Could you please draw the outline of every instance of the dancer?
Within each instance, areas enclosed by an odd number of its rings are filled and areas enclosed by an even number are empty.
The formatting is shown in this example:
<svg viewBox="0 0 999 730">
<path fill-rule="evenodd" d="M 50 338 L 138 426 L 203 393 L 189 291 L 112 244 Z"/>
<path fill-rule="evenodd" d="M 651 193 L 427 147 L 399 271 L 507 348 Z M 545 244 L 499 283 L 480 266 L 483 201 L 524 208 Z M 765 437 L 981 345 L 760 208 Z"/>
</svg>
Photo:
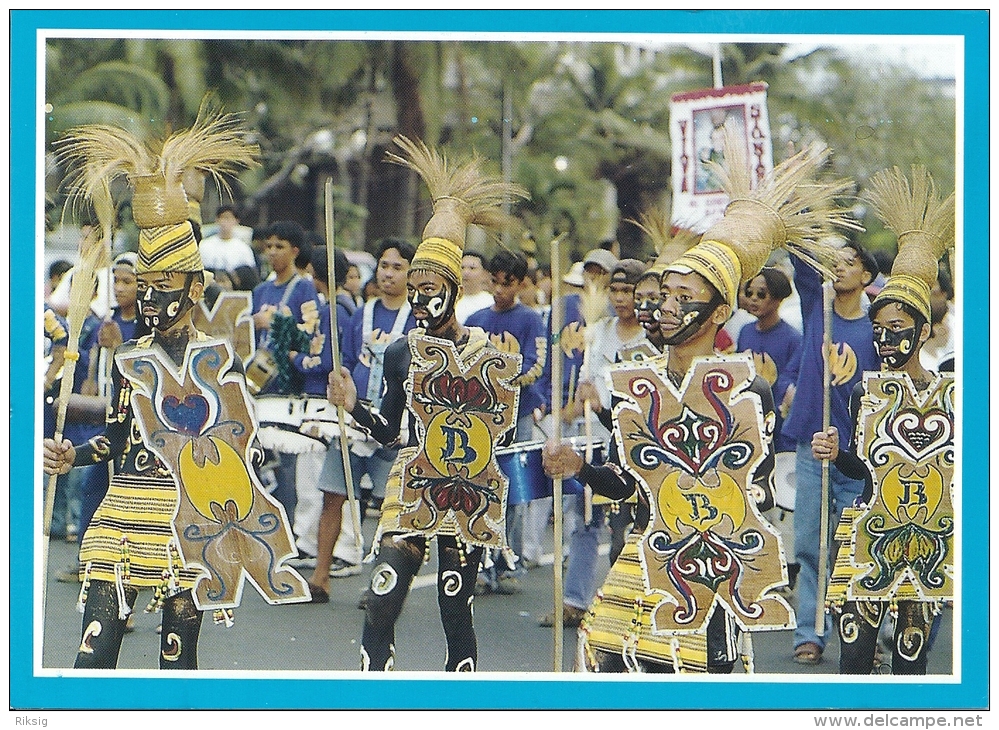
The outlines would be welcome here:
<svg viewBox="0 0 999 730">
<path fill-rule="evenodd" d="M 461 291 L 461 266 L 465 227 L 470 223 L 494 227 L 505 220 L 500 212 L 505 196 L 527 195 L 517 186 L 482 176 L 479 158 L 454 168 L 443 154 L 402 137 L 395 138 L 407 157 L 390 154 L 388 159 L 417 171 L 429 187 L 435 208 L 409 269 L 407 288 L 414 315 L 423 327 L 390 345 L 385 354 L 384 394 L 379 414 L 372 413 L 359 399 L 356 387 L 346 367 L 329 375 L 329 401 L 348 410 L 358 424 L 385 445 L 398 439 L 403 411 L 408 408 L 411 419 L 409 444 L 401 449 L 390 474 L 375 540 L 377 557 L 371 578 L 361 645 L 362 670 L 383 671 L 394 667 L 395 626 L 414 577 L 424 561 L 429 539 L 436 537 L 438 557 L 438 604 L 447 644 L 446 671 L 474 671 L 477 666 L 477 649 L 472 614 L 475 579 L 484 548 L 504 547 L 508 484 L 495 460 L 493 448 L 512 436 L 520 393 L 515 383 L 521 369 L 520 356 L 494 350 L 483 330 L 459 325 L 453 309 Z"/>
<path fill-rule="evenodd" d="M 891 672 L 897 675 L 925 675 L 934 619 L 955 595 L 954 586 L 954 379 L 951 373 L 934 374 L 924 368 L 918 355 L 930 335 L 931 293 L 940 257 L 954 244 L 954 194 L 940 202 L 930 175 L 923 166 L 913 166 L 911 184 L 897 167 L 874 175 L 869 196 L 877 215 L 898 235 L 898 250 L 889 279 L 869 307 L 874 344 L 882 361 L 882 372 L 867 372 L 851 396 L 850 411 L 854 423 L 849 449 L 841 449 L 838 428 L 814 434 L 811 445 L 815 459 L 829 459 L 842 474 L 865 481 L 865 489 L 858 502 L 844 510 L 837 534 L 841 546 L 826 600 L 836 614 L 840 643 L 840 673 L 869 675 L 874 667 L 880 625 L 890 612 L 894 620 Z"/>
<path fill-rule="evenodd" d="M 82 444 L 46 439 L 42 447 L 46 473 L 66 473 L 74 466 L 116 461 L 114 477 L 84 536 L 80 552 L 83 580 L 78 608 L 84 613 L 82 637 L 75 668 L 115 668 L 127 620 L 141 588 L 155 589 L 147 611 L 163 609 L 159 663 L 160 669 L 196 669 L 202 609 L 214 608 L 216 621 L 232 622 L 231 608 L 238 603 L 246 571 L 269 603 L 308 600 L 305 579 L 280 563 L 294 552 L 285 514 L 262 490 L 248 462 L 254 427 L 241 369 L 229 343 L 208 338 L 193 327 L 192 313 L 210 275 L 204 272 L 180 178 L 185 167 L 206 168 L 218 177 L 253 161 L 254 148 L 244 143 L 232 116 L 201 114 L 194 127 L 169 137 L 157 154 L 123 130 L 101 125 L 74 129 L 62 144 L 67 160 L 80 163 L 83 171 L 73 186 L 81 197 L 94 199 L 99 215 L 112 209 L 107 180 L 89 178 L 102 162 L 105 170 L 127 175 L 133 187 L 133 215 L 140 230 L 137 272 L 139 313 L 150 335 L 120 345 L 114 356 L 112 404 L 105 432 Z M 110 215 L 101 218 L 105 240 L 110 234 Z"/>
<path fill-rule="evenodd" d="M 546 445 L 545 468 L 552 476 L 574 476 L 611 499 L 621 499 L 640 489 L 634 529 L 581 625 L 578 668 L 591 671 L 686 672 L 730 673 L 741 653 L 750 672 L 753 663 L 748 641 L 740 641 L 740 632 L 786 629 L 795 625 L 791 609 L 775 589 L 787 583 L 787 570 L 779 535 L 760 515 L 773 503 L 769 479 L 774 461 L 770 444 L 774 417 L 771 389 L 756 373 L 749 355 L 716 355 L 716 333 L 734 310 L 740 285 L 757 274 L 775 247 L 786 246 L 819 266 L 833 254 L 812 241 L 815 230 L 841 218 L 829 200 L 847 187 L 842 183 L 803 186 L 828 154 L 807 149 L 778 166 L 753 192 L 748 186 L 749 168 L 735 165 L 746 155 L 726 154 L 726 168 L 718 171 L 733 199 L 722 220 L 710 227 L 699 243 L 668 266 L 661 280 L 661 322 L 667 353 L 640 363 L 619 365 L 611 369 L 614 432 L 609 464 L 594 468 L 563 443 Z"/>
</svg>

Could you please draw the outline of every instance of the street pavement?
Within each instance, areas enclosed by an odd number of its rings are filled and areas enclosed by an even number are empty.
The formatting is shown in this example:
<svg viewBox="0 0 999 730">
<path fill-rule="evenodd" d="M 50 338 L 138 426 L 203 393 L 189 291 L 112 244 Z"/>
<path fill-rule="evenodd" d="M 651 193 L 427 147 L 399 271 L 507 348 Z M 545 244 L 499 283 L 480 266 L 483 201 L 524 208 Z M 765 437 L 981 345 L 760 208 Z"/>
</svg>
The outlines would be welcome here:
<svg viewBox="0 0 999 730">
<path fill-rule="evenodd" d="M 233 626 L 214 625 L 207 613 L 199 645 L 199 668 L 203 670 L 254 670 L 272 672 L 351 672 L 359 669 L 359 646 L 365 612 L 356 607 L 371 567 L 366 565 L 360 576 L 331 579 L 330 603 L 268 606 L 248 582 Z M 530 673 L 555 671 L 553 629 L 539 627 L 538 619 L 552 610 L 554 602 L 551 552 L 542 563 L 521 578 L 522 592 L 514 595 L 487 594 L 475 597 L 474 614 L 479 656 L 479 671 Z M 445 644 L 435 597 L 436 556 L 433 552 L 417 577 L 396 627 L 396 670 L 403 671 L 443 670 Z M 75 562 L 77 547 L 54 539 L 50 544 L 42 665 L 48 668 L 71 668 L 79 645 L 82 615 L 75 610 L 80 585 L 55 581 L 54 574 Z M 791 631 L 757 632 L 753 637 L 755 673 L 769 675 L 836 674 L 839 651 L 835 634 L 831 637 L 821 664 L 803 667 L 792 660 Z M 118 666 L 123 669 L 157 669 L 159 615 L 142 612 L 152 593 L 144 590 L 136 602 L 134 629 L 124 639 Z M 929 663 L 928 674 L 950 674 L 952 664 L 952 612 L 947 609 Z M 576 631 L 567 627 L 563 633 L 562 671 L 572 672 L 576 648 Z M 601 581 L 609 566 L 606 540 L 601 545 L 602 557 L 598 562 Z M 375 520 L 365 520 L 366 547 L 370 542 Z M 549 526 L 547 544 L 551 550 L 552 531 Z M 310 569 L 302 569 L 303 576 L 311 576 Z"/>
</svg>

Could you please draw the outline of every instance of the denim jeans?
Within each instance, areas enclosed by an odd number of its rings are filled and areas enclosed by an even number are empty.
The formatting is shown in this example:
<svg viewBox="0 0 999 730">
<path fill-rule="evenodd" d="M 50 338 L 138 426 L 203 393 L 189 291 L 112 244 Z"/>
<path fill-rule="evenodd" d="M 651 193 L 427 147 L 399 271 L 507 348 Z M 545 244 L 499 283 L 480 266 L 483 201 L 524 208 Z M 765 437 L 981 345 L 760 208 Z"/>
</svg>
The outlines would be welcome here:
<svg viewBox="0 0 999 730">
<path fill-rule="evenodd" d="M 823 648 L 832 628 L 831 616 L 825 615 L 825 632 L 821 637 L 816 634 L 816 615 L 820 534 L 821 482 L 821 462 L 812 457 L 810 442 L 799 442 L 796 451 L 796 469 L 797 485 L 794 518 L 794 549 L 797 561 L 801 566 L 796 585 L 797 597 L 797 627 L 794 633 L 794 648 L 806 642 L 812 642 Z M 845 477 L 830 463 L 829 472 L 829 499 L 830 497 L 827 571 L 831 573 L 835 556 L 832 550 L 832 537 L 844 508 L 851 505 L 863 492 L 864 482 Z"/>
<path fill-rule="evenodd" d="M 588 523 L 584 523 L 584 495 L 564 495 L 563 500 L 564 525 L 572 524 L 565 580 L 563 603 L 581 609 L 587 609 L 596 591 L 596 567 L 600 532 L 603 528 L 604 522 L 603 506 L 594 505 L 592 509 L 592 520 Z"/>
<path fill-rule="evenodd" d="M 50 526 L 50 535 L 57 538 L 63 538 L 69 533 L 77 532 L 80 520 L 82 486 L 94 465 L 87 465 L 75 467 L 65 474 L 59 475 L 56 482 L 52 518 Z M 43 481 L 47 490 L 49 482 L 49 478 L 47 474 Z"/>
</svg>

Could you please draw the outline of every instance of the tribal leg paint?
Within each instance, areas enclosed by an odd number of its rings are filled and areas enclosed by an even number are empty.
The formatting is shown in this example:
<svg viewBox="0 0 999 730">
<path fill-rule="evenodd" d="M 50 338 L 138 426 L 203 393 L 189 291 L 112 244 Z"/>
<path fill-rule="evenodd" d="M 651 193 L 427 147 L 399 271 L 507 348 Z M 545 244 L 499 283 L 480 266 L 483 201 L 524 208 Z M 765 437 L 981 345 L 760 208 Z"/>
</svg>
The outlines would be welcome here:
<svg viewBox="0 0 999 730">
<path fill-rule="evenodd" d="M 841 674 L 859 674 L 864 675 L 872 673 L 877 646 L 879 629 L 886 612 L 886 606 L 883 602 L 861 601 L 847 601 L 843 606 L 837 621 L 840 641 L 840 661 L 839 670 Z"/>
<path fill-rule="evenodd" d="M 926 675 L 929 635 L 933 620 L 932 606 L 928 602 L 900 601 L 898 605 L 898 612 L 894 634 L 892 661 L 892 675 Z"/>
<path fill-rule="evenodd" d="M 186 590 L 165 600 L 163 606 L 163 617 L 160 641 L 160 652 L 159 665 L 160 669 L 198 669 L 197 646 L 203 617 L 203 613 L 197 609 L 190 590 Z"/>
<path fill-rule="evenodd" d="M 453 537 L 440 535 L 438 539 L 438 602 L 441 620 L 447 642 L 445 671 L 475 671 L 477 664 L 477 645 L 473 622 L 473 609 L 474 587 L 483 548 L 477 547 L 467 554 Z"/>
<path fill-rule="evenodd" d="M 389 671 L 394 667 L 394 628 L 413 580 L 422 564 L 426 540 L 419 537 L 409 537 L 396 540 L 393 535 L 386 535 L 381 541 L 378 555 L 379 561 L 372 573 L 366 604 L 364 628 L 362 634 L 362 671 Z"/>
<path fill-rule="evenodd" d="M 100 580 L 92 580 L 88 592 L 84 611 L 82 640 L 73 668 L 92 669 L 112 669 L 116 668 L 127 619 L 120 619 L 117 591 L 114 583 Z M 137 590 L 126 586 L 125 594 L 128 607 L 133 608 L 137 595 Z"/>
</svg>

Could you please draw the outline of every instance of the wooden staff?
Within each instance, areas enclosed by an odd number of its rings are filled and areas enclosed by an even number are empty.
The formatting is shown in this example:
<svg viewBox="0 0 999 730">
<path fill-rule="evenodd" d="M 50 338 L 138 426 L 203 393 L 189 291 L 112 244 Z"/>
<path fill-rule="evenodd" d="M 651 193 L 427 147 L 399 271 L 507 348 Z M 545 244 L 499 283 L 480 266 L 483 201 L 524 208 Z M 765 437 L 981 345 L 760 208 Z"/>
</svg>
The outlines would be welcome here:
<svg viewBox="0 0 999 730">
<path fill-rule="evenodd" d="M 586 328 L 586 336 L 584 344 L 584 354 L 582 379 L 591 382 L 591 349 L 593 328 L 606 312 L 607 295 L 604 288 L 591 281 L 587 281 L 585 290 L 581 299 L 582 313 Z M 585 461 L 592 464 L 593 457 L 593 410 L 591 401 L 587 397 L 584 401 L 584 413 Z M 584 484 L 584 523 L 589 524 L 592 520 L 593 496 L 591 487 Z"/>
<path fill-rule="evenodd" d="M 335 275 L 334 266 L 334 219 L 332 185 L 332 178 L 326 180 L 325 189 L 325 217 L 328 265 L 328 282 L 332 284 L 328 303 L 330 310 L 330 331 L 332 367 L 338 371 L 340 367 L 340 359 L 337 324 Z M 337 409 L 340 432 L 339 440 L 349 506 L 357 549 L 363 552 L 363 543 L 358 506 L 354 489 L 349 454 L 346 415 L 343 405 L 338 405 Z"/>
<path fill-rule="evenodd" d="M 823 636 L 825 629 L 825 597 L 828 565 L 829 499 L 829 471 L 830 465 L 828 459 L 822 459 L 821 466 L 820 538 L 815 619 L 815 629 L 817 636 Z M 824 327 L 823 334 L 823 392 L 822 415 L 822 433 L 826 434 L 830 426 L 831 416 L 830 412 L 831 378 L 830 360 L 831 356 L 833 297 L 832 281 L 827 279 L 822 285 Z"/>
<path fill-rule="evenodd" d="M 563 325 L 564 315 L 561 293 L 561 257 L 560 250 L 561 234 L 551 242 L 552 300 L 551 320 L 552 334 L 551 350 L 552 356 L 552 372 L 551 383 L 553 431 L 552 438 L 557 442 L 561 442 L 562 400 L 562 352 L 560 338 Z M 562 672 L 563 595 L 562 554 L 562 529 L 563 525 L 562 502 L 563 481 L 561 476 L 555 476 L 553 480 L 553 491 L 554 533 L 553 539 L 554 609 L 553 614 L 554 672 Z"/>
<path fill-rule="evenodd" d="M 91 304 L 96 283 L 96 271 L 104 252 L 103 237 L 99 232 L 93 232 L 80 242 L 79 261 L 73 270 L 67 315 L 68 335 L 53 438 L 57 444 L 62 444 L 68 404 L 73 391 L 76 365 L 79 358 L 79 340 L 84 322 Z M 56 487 L 59 474 L 53 474 L 49 477 L 43 512 L 43 549 L 42 553 L 43 603 L 44 607 L 50 532 L 54 508 Z"/>
</svg>

